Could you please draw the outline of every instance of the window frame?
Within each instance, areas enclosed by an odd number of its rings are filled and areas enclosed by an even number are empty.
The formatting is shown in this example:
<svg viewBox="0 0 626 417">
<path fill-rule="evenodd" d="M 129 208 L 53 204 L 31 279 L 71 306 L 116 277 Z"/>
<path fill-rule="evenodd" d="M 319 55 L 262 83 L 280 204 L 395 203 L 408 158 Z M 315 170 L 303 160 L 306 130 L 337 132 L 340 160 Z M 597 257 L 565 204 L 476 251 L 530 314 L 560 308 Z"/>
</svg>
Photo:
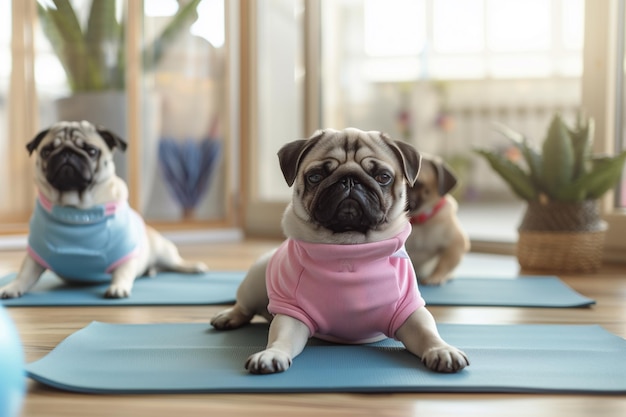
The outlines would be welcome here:
<svg viewBox="0 0 626 417">
<path fill-rule="evenodd" d="M 258 57 L 257 50 L 257 27 L 258 3 L 245 0 L 240 0 L 240 37 L 241 41 L 240 56 L 240 102 L 242 155 L 241 160 L 242 178 L 246 178 L 242 185 L 243 222 L 245 233 L 249 236 L 258 236 L 278 238 L 282 237 L 281 218 L 289 201 L 264 200 L 259 194 L 259 177 L 257 173 L 268 161 L 260 161 L 258 157 L 258 146 L 260 138 L 258 128 L 259 122 L 258 101 L 259 84 L 257 66 Z M 320 0 L 303 0 L 304 8 L 303 16 L 304 22 L 303 32 L 305 77 L 303 94 L 304 130 L 301 134 L 302 139 L 318 128 L 320 119 L 320 79 L 321 75 L 319 66 L 321 41 L 320 30 Z M 274 164 L 278 161 L 269 161 Z"/>
<path fill-rule="evenodd" d="M 585 39 L 583 53 L 583 67 L 588 71 L 583 71 L 582 82 L 582 107 L 588 115 L 594 118 L 596 130 L 593 152 L 604 153 L 615 153 L 622 123 L 620 111 L 622 107 L 623 93 L 622 79 L 624 76 L 621 64 L 624 54 L 624 0 L 610 0 L 601 2 L 585 0 Z M 616 193 L 612 191 L 607 193 L 601 200 L 601 208 L 603 215 L 609 226 L 606 236 L 605 247 L 605 260 L 624 262 L 624 252 L 626 248 L 626 240 L 622 239 L 626 232 L 626 210 L 616 207 Z"/>
</svg>

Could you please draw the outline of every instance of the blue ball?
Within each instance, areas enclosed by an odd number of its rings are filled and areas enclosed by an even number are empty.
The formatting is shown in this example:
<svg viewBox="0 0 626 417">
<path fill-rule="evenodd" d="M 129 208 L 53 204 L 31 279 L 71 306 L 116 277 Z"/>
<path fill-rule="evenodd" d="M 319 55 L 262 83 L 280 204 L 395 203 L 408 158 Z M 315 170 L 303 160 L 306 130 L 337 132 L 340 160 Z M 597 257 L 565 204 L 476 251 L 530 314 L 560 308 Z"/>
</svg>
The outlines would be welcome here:
<svg viewBox="0 0 626 417">
<path fill-rule="evenodd" d="M 24 357 L 22 347 L 17 330 L 7 312 L 0 303 L 0 416 L 5 417 L 16 417 L 20 413 L 25 393 L 26 383 L 24 365 Z"/>
</svg>

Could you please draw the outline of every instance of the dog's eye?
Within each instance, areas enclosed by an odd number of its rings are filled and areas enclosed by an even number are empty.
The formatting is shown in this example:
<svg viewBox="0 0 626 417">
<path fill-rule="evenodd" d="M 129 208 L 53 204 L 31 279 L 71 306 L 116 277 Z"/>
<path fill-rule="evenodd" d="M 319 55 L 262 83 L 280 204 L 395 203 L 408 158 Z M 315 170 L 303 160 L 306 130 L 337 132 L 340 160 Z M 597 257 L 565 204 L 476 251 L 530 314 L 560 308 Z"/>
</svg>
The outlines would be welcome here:
<svg viewBox="0 0 626 417">
<path fill-rule="evenodd" d="M 85 146 L 84 149 L 86 152 L 90 157 L 94 157 L 98 156 L 99 152 L 100 151 L 96 148 L 91 146 Z"/>
<path fill-rule="evenodd" d="M 376 175 L 374 178 L 379 184 L 384 186 L 388 185 L 392 182 L 393 178 L 392 176 L 387 173 L 383 172 Z"/>
<path fill-rule="evenodd" d="M 47 147 L 43 147 L 40 151 L 40 156 L 45 159 L 49 157 L 52 151 L 52 148 L 49 146 L 45 146 Z"/>
<path fill-rule="evenodd" d="M 307 177 L 308 182 L 312 184 L 316 184 L 322 181 L 324 177 L 322 174 L 318 173 L 311 173 L 313 174 L 309 174 Z"/>
</svg>

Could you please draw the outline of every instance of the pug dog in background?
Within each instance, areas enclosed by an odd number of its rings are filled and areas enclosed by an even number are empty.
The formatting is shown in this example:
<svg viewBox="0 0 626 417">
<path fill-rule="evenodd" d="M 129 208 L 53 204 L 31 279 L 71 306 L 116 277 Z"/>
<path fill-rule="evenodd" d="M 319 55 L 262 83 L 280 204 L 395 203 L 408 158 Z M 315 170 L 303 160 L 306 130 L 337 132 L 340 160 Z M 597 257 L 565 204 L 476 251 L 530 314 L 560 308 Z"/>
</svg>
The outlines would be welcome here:
<svg viewBox="0 0 626 417">
<path fill-rule="evenodd" d="M 39 133 L 26 146 L 30 156 L 35 152 L 35 179 L 38 195 L 29 230 L 27 254 L 15 279 L 0 289 L 0 298 L 15 298 L 24 294 L 35 284 L 47 268 L 69 282 L 90 283 L 111 282 L 104 296 L 110 298 L 129 297 L 135 278 L 145 274 L 153 274 L 158 270 L 169 270 L 187 273 L 198 273 L 208 270 L 204 264 L 182 260 L 175 245 L 153 229 L 145 225 L 142 218 L 128 206 L 128 190 L 124 181 L 116 175 L 112 154 L 115 149 L 126 150 L 126 142 L 115 134 L 103 128 L 97 127 L 86 121 L 76 122 L 62 121 Z"/>
<path fill-rule="evenodd" d="M 278 153 L 281 170 L 288 185 L 293 187 L 292 200 L 283 215 L 282 226 L 287 238 L 278 249 L 265 255 L 252 266 L 238 289 L 236 305 L 219 313 L 210 322 L 218 330 L 233 329 L 245 325 L 257 314 L 271 321 L 266 349 L 250 356 L 245 365 L 249 372 L 265 374 L 286 371 L 312 336 L 329 341 L 343 343 L 369 343 L 388 337 L 397 338 L 431 370 L 442 372 L 457 372 L 470 364 L 463 352 L 445 342 L 439 335 L 434 318 L 426 308 L 418 289 L 414 271 L 403 245 L 411 230 L 407 215 L 406 184 L 414 185 L 420 166 L 420 155 L 411 145 L 391 139 L 383 133 L 349 128 L 341 131 L 329 129 L 318 131 L 310 139 L 297 140 L 284 145 Z"/>
<path fill-rule="evenodd" d="M 458 203 L 450 193 L 457 184 L 457 178 L 442 159 L 432 156 L 424 156 L 422 160 L 422 167 L 415 183 L 407 186 L 407 195 L 408 207 L 412 231 L 406 243 L 406 248 L 413 264 L 420 283 L 430 285 L 440 285 L 451 279 L 453 271 L 457 267 L 465 253 L 470 250 L 470 242 L 456 215 L 458 207 Z"/>
</svg>

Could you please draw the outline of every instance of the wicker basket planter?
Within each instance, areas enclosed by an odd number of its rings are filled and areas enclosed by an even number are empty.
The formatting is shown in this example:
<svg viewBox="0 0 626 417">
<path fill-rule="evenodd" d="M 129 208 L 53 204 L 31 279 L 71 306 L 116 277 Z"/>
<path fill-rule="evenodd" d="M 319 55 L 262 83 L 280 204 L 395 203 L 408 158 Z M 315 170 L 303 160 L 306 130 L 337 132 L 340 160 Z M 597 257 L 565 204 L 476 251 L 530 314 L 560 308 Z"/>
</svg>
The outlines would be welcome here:
<svg viewBox="0 0 626 417">
<path fill-rule="evenodd" d="M 535 270 L 573 272 L 594 272 L 602 265 L 602 259 L 605 236 L 607 225 L 601 218 L 598 203 L 595 199 L 576 203 L 551 202 L 544 204 L 537 202 L 529 202 L 523 219 L 518 229 L 519 235 L 516 252 L 519 264 L 523 270 Z"/>
</svg>

